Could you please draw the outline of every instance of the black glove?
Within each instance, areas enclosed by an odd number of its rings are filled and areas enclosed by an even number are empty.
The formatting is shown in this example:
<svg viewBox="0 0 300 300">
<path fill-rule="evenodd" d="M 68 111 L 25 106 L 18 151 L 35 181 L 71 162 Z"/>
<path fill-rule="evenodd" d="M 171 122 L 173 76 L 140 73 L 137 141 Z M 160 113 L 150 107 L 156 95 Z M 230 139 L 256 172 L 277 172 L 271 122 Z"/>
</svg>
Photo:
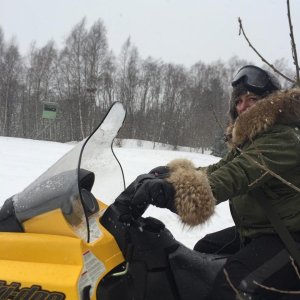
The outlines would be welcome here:
<svg viewBox="0 0 300 300">
<path fill-rule="evenodd" d="M 116 207 L 120 214 L 121 215 L 125 217 L 122 219 L 130 218 L 131 215 L 135 218 L 136 218 L 140 217 L 145 211 L 149 205 L 151 203 L 133 203 L 133 198 L 137 191 L 142 185 L 144 181 L 151 180 L 156 177 L 152 174 L 142 174 L 144 175 L 139 175 L 128 187 L 117 197 L 113 205 Z"/>
<path fill-rule="evenodd" d="M 172 184 L 167 181 L 163 179 L 157 178 L 154 174 L 152 179 L 146 179 L 137 190 L 133 197 L 132 202 L 134 206 L 139 207 L 145 206 L 151 204 L 163 208 L 167 208 L 173 212 L 176 212 L 174 201 L 175 195 L 175 190 Z"/>
<path fill-rule="evenodd" d="M 144 174 L 137 177 L 116 199 L 114 205 L 118 210 L 123 219 L 127 219 L 131 217 L 136 218 L 140 217 L 146 210 L 150 204 L 163 208 L 167 208 L 173 212 L 176 212 L 175 205 L 174 206 L 175 191 L 171 183 L 170 183 L 163 179 L 169 175 L 169 167 L 165 166 L 160 166 L 151 170 L 148 174 Z"/>
<path fill-rule="evenodd" d="M 161 166 L 157 167 L 153 169 L 148 173 L 151 174 L 155 175 L 155 177 L 161 178 L 165 178 L 169 175 L 170 169 L 169 171 L 169 167 L 165 166 Z"/>
</svg>

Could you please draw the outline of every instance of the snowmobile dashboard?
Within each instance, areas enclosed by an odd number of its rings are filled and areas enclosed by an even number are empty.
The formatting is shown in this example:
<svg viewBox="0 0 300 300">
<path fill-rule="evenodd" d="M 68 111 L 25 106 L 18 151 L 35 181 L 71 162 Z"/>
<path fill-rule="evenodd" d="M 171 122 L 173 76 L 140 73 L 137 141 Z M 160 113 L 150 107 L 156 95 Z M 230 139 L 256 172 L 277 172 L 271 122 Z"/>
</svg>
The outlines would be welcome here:
<svg viewBox="0 0 300 300">
<path fill-rule="evenodd" d="M 85 209 L 88 216 L 89 216 L 99 211 L 99 205 L 97 200 L 93 194 L 89 191 L 85 189 L 81 189 L 81 196 L 83 203 Z"/>
<path fill-rule="evenodd" d="M 88 217 L 95 213 L 99 211 L 99 205 L 97 200 L 91 191 L 94 184 L 95 178 L 95 174 L 92 172 L 85 169 L 80 169 L 79 174 L 79 186 L 82 203 L 86 213 Z"/>
<path fill-rule="evenodd" d="M 74 195 L 74 191 L 77 188 L 68 183 L 69 180 L 75 172 L 71 171 L 64 172 L 53 177 L 39 182 L 39 184 L 33 186 L 29 193 L 24 192 L 27 197 L 34 191 L 40 191 L 36 195 L 40 196 L 38 197 L 27 198 L 23 203 L 24 197 L 22 193 L 13 196 L 7 200 L 5 202 L 0 211 L 0 231 L 5 232 L 23 232 L 23 228 L 21 224 L 25 221 L 31 218 L 54 210 L 58 208 L 62 211 L 68 221 L 74 222 L 77 224 L 82 218 L 83 212 L 79 203 L 81 202 L 88 217 L 99 211 L 99 204 L 91 190 L 93 186 L 95 177 L 94 173 L 84 169 L 79 170 L 79 188 L 81 201 L 75 200 L 69 199 L 68 195 Z M 49 190 L 49 186 L 53 187 Z"/>
</svg>

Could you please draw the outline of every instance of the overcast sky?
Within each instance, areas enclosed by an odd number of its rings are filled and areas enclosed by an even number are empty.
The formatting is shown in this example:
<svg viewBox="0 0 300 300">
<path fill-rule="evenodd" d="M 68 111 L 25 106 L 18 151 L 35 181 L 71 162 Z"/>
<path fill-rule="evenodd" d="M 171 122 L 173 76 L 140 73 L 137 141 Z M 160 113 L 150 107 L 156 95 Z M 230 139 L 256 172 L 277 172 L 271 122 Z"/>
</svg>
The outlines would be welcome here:
<svg viewBox="0 0 300 300">
<path fill-rule="evenodd" d="M 271 61 L 284 57 L 291 61 L 291 55 L 286 4 L 286 0 L 0 0 L 0 26 L 4 32 L 6 42 L 14 36 L 20 48 L 22 54 L 26 54 L 32 41 L 36 41 L 38 47 L 42 46 L 51 39 L 55 41 L 58 48 L 62 47 L 64 40 L 74 26 L 85 16 L 88 28 L 98 19 L 102 20 L 107 30 L 107 36 L 110 47 L 117 56 L 122 45 L 130 35 L 133 44 L 137 47 L 142 58 L 150 56 L 164 61 L 190 66 L 200 60 L 207 63 L 220 59 L 224 61 L 235 55 L 249 60 L 257 64 L 262 64 L 242 37 L 238 35 L 238 17 L 242 18 L 245 30 L 254 45 Z M 300 0 L 290 0 L 296 45 L 300 48 Z"/>
</svg>

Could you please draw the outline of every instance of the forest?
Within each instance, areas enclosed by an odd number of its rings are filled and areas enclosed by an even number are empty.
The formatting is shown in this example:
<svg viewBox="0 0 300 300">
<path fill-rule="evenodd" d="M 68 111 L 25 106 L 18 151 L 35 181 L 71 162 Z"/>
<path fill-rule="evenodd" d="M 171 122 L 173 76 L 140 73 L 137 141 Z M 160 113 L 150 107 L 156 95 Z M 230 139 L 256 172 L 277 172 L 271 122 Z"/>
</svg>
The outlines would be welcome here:
<svg viewBox="0 0 300 300">
<path fill-rule="evenodd" d="M 0 135 L 36 139 L 64 142 L 81 140 L 89 134 L 98 123 L 114 101 L 120 101 L 125 105 L 127 112 L 126 122 L 120 134 L 121 138 L 139 139 L 171 144 L 176 150 L 176 146 L 187 146 L 195 148 L 211 148 L 214 143 L 221 138 L 226 126 L 228 105 L 230 94 L 230 80 L 235 72 L 240 66 L 252 63 L 235 56 L 225 62 L 220 60 L 210 63 L 203 62 L 199 52 L 199 61 L 189 68 L 178 64 L 167 63 L 152 57 L 142 58 L 133 42 L 129 38 L 125 41 L 119 53 L 115 54 L 109 48 L 105 25 L 100 19 L 87 29 L 86 20 L 82 19 L 67 36 L 61 49 L 56 48 L 55 41 L 50 41 L 41 48 L 36 47 L 34 42 L 26 55 L 21 55 L 16 42 L 12 39 L 6 42 L 4 32 L 0 29 Z M 283 57 L 273 63 L 287 74 L 293 74 Z M 283 86 L 288 88 L 288 83 L 281 80 Z M 45 109 L 55 114 L 45 114 Z"/>
</svg>

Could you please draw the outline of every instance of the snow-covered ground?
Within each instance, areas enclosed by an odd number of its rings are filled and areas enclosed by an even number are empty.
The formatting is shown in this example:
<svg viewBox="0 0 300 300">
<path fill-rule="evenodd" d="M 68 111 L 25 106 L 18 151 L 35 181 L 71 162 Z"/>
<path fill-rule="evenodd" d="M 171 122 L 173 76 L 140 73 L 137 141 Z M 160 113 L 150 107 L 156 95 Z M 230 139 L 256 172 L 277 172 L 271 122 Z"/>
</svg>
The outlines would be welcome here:
<svg viewBox="0 0 300 300">
<path fill-rule="evenodd" d="M 21 191 L 63 155 L 71 149 L 74 145 L 42 141 L 4 137 L 0 137 L 0 205 L 10 196 Z M 127 184 L 134 180 L 139 174 L 146 173 L 156 166 L 163 165 L 176 158 L 186 158 L 192 160 L 196 166 L 205 166 L 218 161 L 218 158 L 210 155 L 184 151 L 177 151 L 165 150 L 169 147 L 163 147 L 157 144 L 153 150 L 153 144 L 140 141 L 124 141 L 121 148 L 115 148 L 114 150 L 123 167 Z M 228 207 L 228 202 L 218 205 L 215 214 L 206 224 L 193 228 L 184 227 L 177 216 L 167 210 L 154 207 L 150 207 L 144 215 L 155 217 L 163 221 L 176 238 L 191 249 L 198 239 L 208 233 L 213 232 L 232 225 L 233 224 Z M 114 178 L 108 178 L 112 181 L 110 185 L 113 189 L 113 185 Z"/>
</svg>

